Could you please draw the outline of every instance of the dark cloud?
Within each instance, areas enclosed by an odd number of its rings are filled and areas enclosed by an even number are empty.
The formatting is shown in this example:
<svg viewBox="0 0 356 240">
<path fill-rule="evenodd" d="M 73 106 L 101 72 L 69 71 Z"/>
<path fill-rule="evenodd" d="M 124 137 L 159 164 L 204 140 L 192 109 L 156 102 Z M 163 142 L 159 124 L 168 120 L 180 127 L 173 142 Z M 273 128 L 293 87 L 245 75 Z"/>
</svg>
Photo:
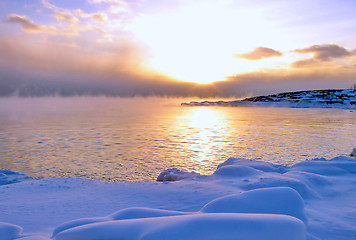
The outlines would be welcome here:
<svg viewBox="0 0 356 240">
<path fill-rule="evenodd" d="M 143 53 L 137 47 L 129 44 L 121 43 L 122 46 L 113 46 L 107 50 L 111 55 L 110 59 L 106 54 L 100 54 L 91 49 L 87 51 L 83 51 L 65 46 L 53 45 L 53 42 L 49 43 L 44 42 L 43 47 L 38 51 L 31 46 L 17 41 L 0 39 L 0 96 L 9 96 L 13 95 L 24 96 L 65 96 L 88 95 L 98 96 L 99 95 L 128 97 L 135 96 L 198 96 L 202 97 L 215 95 L 216 91 L 212 85 L 202 85 L 191 83 L 176 81 L 168 77 L 161 75 L 152 73 L 140 72 L 140 68 L 139 63 L 142 62 L 138 52 Z"/>
<path fill-rule="evenodd" d="M 26 16 L 22 16 L 14 14 L 10 14 L 12 15 L 9 15 L 7 20 L 5 22 L 9 23 L 20 24 L 21 28 L 27 31 L 32 31 L 36 32 L 41 31 L 43 30 L 43 26 L 35 24 L 32 20 L 28 19 Z"/>
<path fill-rule="evenodd" d="M 241 98 L 254 95 L 262 95 L 288 91 L 335 88 L 347 88 L 352 85 L 356 80 L 356 70 L 342 71 L 298 72 L 290 73 L 286 72 L 254 73 L 242 74 L 230 77 L 227 81 L 216 82 L 212 84 L 202 85 L 191 83 L 174 81 L 163 76 L 137 76 L 123 73 L 115 76 L 108 76 L 104 77 L 91 74 L 84 74 L 62 73 L 50 71 L 38 71 L 38 69 L 28 68 L 14 69 L 10 67 L 0 68 L 0 96 L 7 96 L 13 95 L 24 96 L 74 96 L 83 95 L 98 96 L 102 95 L 109 96 L 131 97 L 137 96 L 193 97 L 195 96 L 204 98 L 219 97 L 232 97 Z"/>
<path fill-rule="evenodd" d="M 270 48 L 262 47 L 257 47 L 251 52 L 243 54 L 239 54 L 235 55 L 235 57 L 240 58 L 242 58 L 250 60 L 258 60 L 264 58 L 274 57 L 278 57 L 283 55 L 284 54 L 280 52 Z"/>
<path fill-rule="evenodd" d="M 247 73 L 229 77 L 227 81 L 223 82 L 217 82 L 216 87 L 227 96 L 244 96 L 263 95 L 287 91 L 309 90 L 318 89 L 345 89 L 351 87 L 356 80 L 356 69 L 351 69 L 347 70 L 343 69 L 338 70 L 332 69 L 322 69 L 324 70 L 302 71 L 277 71 L 262 73 Z"/>
<path fill-rule="evenodd" d="M 322 45 L 314 45 L 307 48 L 293 50 L 297 53 L 308 54 L 313 54 L 312 58 L 300 60 L 293 63 L 292 63 L 291 67 L 301 68 L 317 66 L 324 65 L 331 61 L 335 59 L 340 59 L 345 58 L 356 55 L 356 54 L 355 50 L 351 51 L 350 51 L 343 47 L 335 44 L 326 44 Z"/>
<path fill-rule="evenodd" d="M 292 63 L 291 66 L 297 68 L 304 68 L 316 66 L 320 65 L 320 61 L 317 60 L 312 58 L 313 59 L 306 59 L 297 61 Z"/>
<path fill-rule="evenodd" d="M 351 51 L 349 51 L 343 47 L 335 44 L 325 44 L 323 45 L 314 45 L 310 47 L 302 49 L 298 49 L 294 50 L 294 52 L 301 53 L 310 53 L 315 54 L 313 58 L 322 61 L 328 61 L 334 58 L 341 58 L 351 56 L 355 54 Z"/>
</svg>

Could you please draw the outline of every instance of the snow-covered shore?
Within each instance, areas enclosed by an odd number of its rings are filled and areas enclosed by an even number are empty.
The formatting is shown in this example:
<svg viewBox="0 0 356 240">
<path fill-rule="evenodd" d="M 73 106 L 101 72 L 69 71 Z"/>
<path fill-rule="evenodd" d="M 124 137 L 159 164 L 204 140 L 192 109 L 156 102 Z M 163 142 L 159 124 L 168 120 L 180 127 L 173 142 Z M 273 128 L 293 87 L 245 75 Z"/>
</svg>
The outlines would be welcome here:
<svg viewBox="0 0 356 240">
<path fill-rule="evenodd" d="M 242 100 L 228 101 L 208 101 L 196 102 L 182 103 L 181 106 L 258 106 L 262 107 L 266 106 L 283 107 L 306 108 L 335 108 L 352 109 L 356 109 L 356 90 L 344 89 L 339 90 L 337 89 L 331 89 L 329 90 L 314 90 L 310 91 L 288 92 L 264 96 L 261 96 L 246 98 Z"/>
<path fill-rule="evenodd" d="M 52 239 L 60 240 L 148 239 L 236 239 L 299 240 L 308 239 L 333 240 L 354 239 L 356 232 L 356 158 L 339 156 L 330 160 L 318 159 L 302 162 L 290 167 L 275 165 L 259 161 L 235 158 L 231 158 L 219 165 L 214 174 L 207 176 L 191 175 L 192 178 L 174 182 L 107 182 L 76 178 L 54 178 L 34 180 L 8 171 L 1 170 L 2 185 L 0 188 L 0 240 L 39 240 Z M 11 181 L 6 182 L 8 176 Z"/>
</svg>

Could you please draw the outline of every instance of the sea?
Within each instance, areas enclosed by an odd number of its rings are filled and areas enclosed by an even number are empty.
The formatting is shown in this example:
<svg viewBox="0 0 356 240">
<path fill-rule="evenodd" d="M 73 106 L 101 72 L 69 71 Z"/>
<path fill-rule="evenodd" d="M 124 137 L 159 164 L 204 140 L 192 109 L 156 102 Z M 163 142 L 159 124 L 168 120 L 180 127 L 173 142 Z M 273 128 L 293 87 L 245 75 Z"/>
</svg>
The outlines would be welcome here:
<svg viewBox="0 0 356 240">
<path fill-rule="evenodd" d="M 212 174 L 219 164 L 231 157 L 254 159 L 289 166 L 308 159 L 321 158 L 329 159 L 341 155 L 348 156 L 356 144 L 356 111 L 344 109 L 328 108 L 221 107 L 214 106 L 206 107 L 193 107 L 181 106 L 180 103 L 198 99 L 168 98 L 151 97 L 123 98 L 97 97 L 55 97 L 23 98 L 0 98 L 0 169 L 8 169 L 26 174 L 36 178 L 61 177 L 78 177 L 108 181 L 155 181 L 161 171 L 171 168 L 197 172 L 201 174 Z"/>
</svg>

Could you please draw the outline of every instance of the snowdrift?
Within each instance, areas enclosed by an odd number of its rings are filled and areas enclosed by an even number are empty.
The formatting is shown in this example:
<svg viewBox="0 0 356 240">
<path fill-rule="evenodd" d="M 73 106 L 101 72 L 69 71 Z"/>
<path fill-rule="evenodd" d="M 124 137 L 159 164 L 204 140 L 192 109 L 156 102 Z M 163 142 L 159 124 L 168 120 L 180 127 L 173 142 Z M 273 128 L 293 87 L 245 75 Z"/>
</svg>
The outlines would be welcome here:
<svg viewBox="0 0 356 240">
<path fill-rule="evenodd" d="M 111 183 L 81 179 L 49 179 L 26 181 L 19 183 L 1 186 L 0 190 L 2 194 L 7 194 L 14 205 L 4 200 L 0 201 L 1 206 L 13 207 L 20 202 L 13 197 L 21 190 L 32 188 L 31 192 L 22 193 L 22 197 L 31 201 L 41 194 L 42 203 L 55 202 L 66 214 L 63 218 L 72 219 L 52 226 L 51 235 L 43 231 L 25 233 L 30 224 L 19 226 L 12 224 L 20 221 L 21 216 L 9 217 L 11 223 L 0 223 L 0 240 L 10 240 L 17 239 L 26 240 L 43 239 L 66 240 L 102 240 L 127 239 L 134 240 L 167 239 L 242 240 L 279 240 L 353 239 L 356 232 L 356 210 L 354 205 L 356 197 L 356 158 L 340 156 L 330 160 L 318 159 L 303 162 L 290 167 L 253 160 L 232 157 L 220 165 L 213 175 L 205 176 L 194 174 L 190 175 L 174 169 L 173 174 L 181 174 L 185 177 L 174 176 L 168 180 L 186 179 L 175 182 L 162 182 Z M 80 215 L 89 217 L 76 218 L 72 217 L 83 205 L 87 204 L 89 198 L 94 204 L 86 207 Z M 115 207 L 119 210 L 109 214 L 100 215 L 101 210 L 108 210 Z M 57 199 L 53 196 L 70 196 L 74 200 L 68 203 L 64 197 Z M 47 221 L 56 218 L 46 211 Z M 172 174 L 170 170 L 161 175 Z M 39 202 L 38 208 L 45 208 Z M 41 216 L 33 214 L 33 219 Z M 0 217 L 0 221 L 6 222 Z"/>
</svg>

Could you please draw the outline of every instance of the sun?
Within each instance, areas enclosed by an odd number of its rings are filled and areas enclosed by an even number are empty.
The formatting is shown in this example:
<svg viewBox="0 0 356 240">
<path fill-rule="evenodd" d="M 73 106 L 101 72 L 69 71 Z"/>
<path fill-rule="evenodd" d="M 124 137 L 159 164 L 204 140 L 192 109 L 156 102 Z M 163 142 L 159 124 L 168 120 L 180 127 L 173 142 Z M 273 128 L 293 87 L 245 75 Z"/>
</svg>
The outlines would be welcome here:
<svg viewBox="0 0 356 240">
<path fill-rule="evenodd" d="M 142 43 L 148 47 L 151 57 L 148 64 L 154 70 L 179 80 L 203 84 L 206 84 L 223 80 L 229 76 L 254 70 L 260 67 L 258 64 L 246 61 L 242 61 L 234 57 L 234 54 L 246 52 L 256 47 L 261 45 L 261 36 L 265 36 L 264 41 L 278 41 L 277 35 L 274 29 L 268 21 L 266 21 L 260 13 L 254 9 L 232 8 L 228 1 L 192 1 L 192 2 L 173 9 L 146 14 L 142 14 L 131 26 L 131 30 L 134 34 Z"/>
</svg>

